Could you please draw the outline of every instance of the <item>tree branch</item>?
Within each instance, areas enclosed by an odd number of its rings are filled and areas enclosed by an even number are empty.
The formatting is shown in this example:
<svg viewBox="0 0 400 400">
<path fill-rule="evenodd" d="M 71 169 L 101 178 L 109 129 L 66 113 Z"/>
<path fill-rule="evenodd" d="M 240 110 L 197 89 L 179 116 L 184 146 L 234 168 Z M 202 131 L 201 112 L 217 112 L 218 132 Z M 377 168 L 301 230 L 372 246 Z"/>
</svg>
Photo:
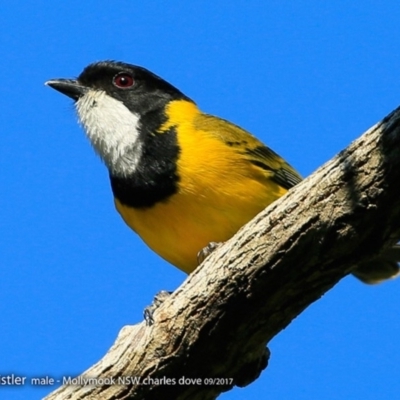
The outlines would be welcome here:
<svg viewBox="0 0 400 400">
<path fill-rule="evenodd" d="M 154 314 L 154 326 L 148 327 L 143 323 L 122 328 L 116 342 L 103 359 L 84 373 L 82 377 L 114 379 L 116 383 L 135 377 L 142 379 L 151 378 L 146 384 L 63 386 L 48 396 L 46 400 L 59 399 L 212 399 L 235 385 L 243 386 L 255 379 L 266 366 L 268 355 L 265 345 L 307 307 L 332 287 L 358 264 L 375 256 L 400 238 L 400 198 L 398 188 L 400 180 L 400 107 L 283 197 L 266 209 L 212 254 L 205 261 L 163 304 Z M 203 385 L 181 385 L 178 380 L 183 376 L 202 380 Z M 205 378 L 221 378 L 217 385 L 206 385 Z"/>
</svg>

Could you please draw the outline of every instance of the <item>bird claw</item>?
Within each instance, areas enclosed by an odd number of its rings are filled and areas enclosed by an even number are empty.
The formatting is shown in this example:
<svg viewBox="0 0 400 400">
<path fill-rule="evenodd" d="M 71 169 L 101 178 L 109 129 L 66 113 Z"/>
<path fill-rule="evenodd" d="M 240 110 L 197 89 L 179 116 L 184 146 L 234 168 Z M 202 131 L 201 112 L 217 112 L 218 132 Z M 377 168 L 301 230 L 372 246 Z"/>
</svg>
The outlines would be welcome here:
<svg viewBox="0 0 400 400">
<path fill-rule="evenodd" d="M 215 242 L 210 242 L 209 244 L 202 249 L 197 253 L 197 260 L 199 266 L 213 251 L 214 251 L 223 243 Z"/>
<path fill-rule="evenodd" d="M 161 305 L 165 300 L 167 298 L 173 293 L 171 292 L 163 290 L 156 294 L 153 300 L 152 304 L 146 307 L 143 312 L 146 325 L 146 326 L 150 326 L 154 324 L 154 313 Z"/>
</svg>

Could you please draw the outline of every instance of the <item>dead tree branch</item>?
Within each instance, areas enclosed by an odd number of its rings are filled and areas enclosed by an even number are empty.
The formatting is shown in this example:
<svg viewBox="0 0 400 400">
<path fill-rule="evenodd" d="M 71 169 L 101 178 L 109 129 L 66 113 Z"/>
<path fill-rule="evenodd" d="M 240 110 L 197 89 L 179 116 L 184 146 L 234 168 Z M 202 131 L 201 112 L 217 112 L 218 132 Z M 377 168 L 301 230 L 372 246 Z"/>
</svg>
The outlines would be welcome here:
<svg viewBox="0 0 400 400">
<path fill-rule="evenodd" d="M 391 114 L 286 195 L 265 210 L 210 256 L 156 312 L 154 325 L 150 327 L 140 324 L 123 328 L 113 346 L 103 359 L 83 374 L 81 378 L 108 378 L 110 385 L 63 386 L 48 396 L 46 400 L 61 399 L 212 399 L 236 385 L 243 386 L 255 379 L 266 365 L 268 357 L 267 343 L 308 306 L 319 298 L 345 276 L 359 263 L 375 256 L 400 238 L 400 108 Z M 203 380 L 201 385 L 181 385 L 178 380 L 183 376 Z M 148 383 L 136 385 L 127 381 L 134 376 Z M 205 378 L 221 378 L 214 384 L 205 384 Z"/>
</svg>

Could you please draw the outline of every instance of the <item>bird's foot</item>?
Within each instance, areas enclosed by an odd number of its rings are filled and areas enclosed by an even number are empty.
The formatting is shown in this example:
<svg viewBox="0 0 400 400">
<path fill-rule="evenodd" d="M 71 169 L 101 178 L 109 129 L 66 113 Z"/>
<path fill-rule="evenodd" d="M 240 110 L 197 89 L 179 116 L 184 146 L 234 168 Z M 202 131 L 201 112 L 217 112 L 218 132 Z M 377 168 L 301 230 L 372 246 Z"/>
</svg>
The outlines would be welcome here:
<svg viewBox="0 0 400 400">
<path fill-rule="evenodd" d="M 149 326 L 153 325 L 154 321 L 154 313 L 160 306 L 165 300 L 167 298 L 173 293 L 163 290 L 156 294 L 151 305 L 147 306 L 144 310 L 144 317 L 146 325 Z"/>
<path fill-rule="evenodd" d="M 214 251 L 223 243 L 219 242 L 210 242 L 209 244 L 202 249 L 197 253 L 197 257 L 198 265 L 199 265 Z"/>
</svg>

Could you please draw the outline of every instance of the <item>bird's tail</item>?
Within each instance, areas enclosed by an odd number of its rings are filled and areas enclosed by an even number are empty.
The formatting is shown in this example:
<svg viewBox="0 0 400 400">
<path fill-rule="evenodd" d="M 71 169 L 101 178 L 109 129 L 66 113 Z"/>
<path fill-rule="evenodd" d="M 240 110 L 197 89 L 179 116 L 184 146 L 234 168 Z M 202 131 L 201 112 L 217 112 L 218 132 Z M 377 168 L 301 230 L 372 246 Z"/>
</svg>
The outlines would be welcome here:
<svg viewBox="0 0 400 400">
<path fill-rule="evenodd" d="M 400 275 L 399 262 L 400 264 L 400 244 L 396 244 L 376 257 L 359 265 L 352 271 L 353 275 L 363 282 L 369 284 L 374 284 L 379 283 L 385 280 L 392 279 Z"/>
</svg>

